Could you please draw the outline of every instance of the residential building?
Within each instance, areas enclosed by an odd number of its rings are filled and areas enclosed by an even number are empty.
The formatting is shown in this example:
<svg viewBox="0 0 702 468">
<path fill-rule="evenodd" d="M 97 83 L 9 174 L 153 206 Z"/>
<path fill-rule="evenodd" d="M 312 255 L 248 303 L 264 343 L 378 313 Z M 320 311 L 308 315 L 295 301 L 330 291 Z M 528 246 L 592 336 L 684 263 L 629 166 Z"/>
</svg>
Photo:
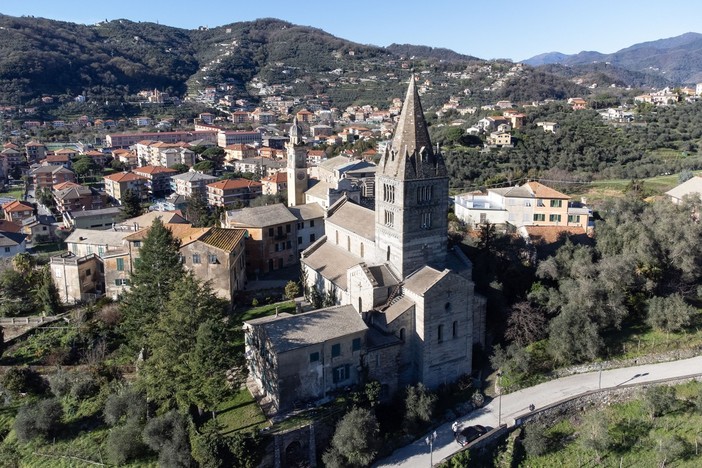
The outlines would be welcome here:
<svg viewBox="0 0 702 468">
<path fill-rule="evenodd" d="M 26 235 L 22 233 L 18 233 L 6 231 L 0 231 L 0 257 L 5 258 L 11 258 L 18 254 L 26 251 Z"/>
<path fill-rule="evenodd" d="M 159 141 L 167 143 L 188 142 L 201 139 L 214 143 L 217 141 L 217 130 L 208 129 L 203 131 L 186 131 L 164 132 L 136 133 L 108 134 L 106 137 L 105 147 L 114 149 L 121 148 L 127 149 L 142 140 L 150 140 Z"/>
<path fill-rule="evenodd" d="M 548 122 L 544 121 L 542 122 L 538 122 L 535 124 L 539 127 L 543 128 L 544 132 L 548 132 L 555 133 L 559 130 L 560 127 L 558 123 L 554 122 Z"/>
<path fill-rule="evenodd" d="M 207 194 L 207 201 L 210 206 L 229 207 L 238 204 L 242 204 L 238 206 L 248 205 L 249 201 L 261 195 L 262 193 L 262 183 L 247 179 L 239 178 L 237 179 L 226 179 L 211 183 L 206 186 Z"/>
<path fill-rule="evenodd" d="M 236 144 L 243 144 L 256 145 L 260 146 L 262 141 L 261 133 L 257 131 L 244 131 L 224 130 L 220 130 L 217 134 L 217 145 L 223 148 Z"/>
<path fill-rule="evenodd" d="M 42 143 L 35 141 L 30 141 L 25 145 L 25 149 L 27 156 L 27 161 L 31 164 L 38 161 L 43 160 L 46 156 L 46 146 Z"/>
<path fill-rule="evenodd" d="M 573 110 L 579 110 L 586 109 L 587 107 L 587 102 L 586 100 L 582 98 L 577 97 L 575 98 L 569 98 L 567 102 L 571 106 Z"/>
<path fill-rule="evenodd" d="M 103 201 L 101 195 L 95 189 L 71 182 L 65 182 L 53 186 L 52 193 L 58 212 L 89 210 L 96 210 L 103 208 Z"/>
<path fill-rule="evenodd" d="M 9 202 L 2 205 L 3 215 L 4 213 L 4 219 L 21 224 L 21 221 L 34 215 L 35 208 L 31 205 L 25 202 L 14 200 L 16 201 Z"/>
<path fill-rule="evenodd" d="M 325 220 L 326 212 L 324 208 L 317 203 L 309 203 L 287 208 L 297 219 L 297 230 L 296 228 L 298 252 L 301 252 L 310 246 L 319 239 L 323 237 L 325 233 Z"/>
<path fill-rule="evenodd" d="M 147 179 L 144 177 L 131 172 L 122 172 L 105 176 L 104 175 L 105 191 L 106 195 L 112 199 L 120 203 L 126 191 L 131 190 L 139 196 L 142 200 L 146 200 L 148 196 L 147 183 Z"/>
<path fill-rule="evenodd" d="M 51 257 L 49 267 L 53 281 L 57 288 L 62 303 L 72 304 L 95 299 L 103 294 L 102 286 L 104 282 L 102 275 L 102 265 L 98 256 L 93 254 L 80 257 L 70 252 L 57 256 Z"/>
<path fill-rule="evenodd" d="M 171 180 L 172 176 L 176 175 L 177 171 L 168 167 L 156 166 L 143 166 L 134 169 L 133 173 L 146 179 L 145 183 L 147 192 L 151 198 L 156 198 L 163 197 L 171 192 Z"/>
<path fill-rule="evenodd" d="M 122 212 L 121 207 L 109 207 L 95 210 L 82 210 L 68 211 L 63 213 L 63 221 L 65 229 L 108 229 L 112 227 L 119 218 Z"/>
<path fill-rule="evenodd" d="M 463 194 L 456 196 L 454 209 L 457 217 L 471 226 L 488 223 L 501 225 L 509 224 L 516 227 L 527 226 L 579 226 L 584 232 L 590 226 L 591 214 L 590 209 L 570 200 L 569 196 L 557 191 L 538 182 L 532 181 L 519 186 L 504 188 L 496 188 L 488 189 L 487 193 L 477 192 Z"/>
<path fill-rule="evenodd" d="M 207 184 L 217 181 L 216 177 L 198 172 L 194 171 L 175 175 L 171 177 L 171 188 L 176 194 L 183 195 L 187 197 L 200 196 L 207 197 Z"/>
<path fill-rule="evenodd" d="M 282 268 L 296 264 L 298 260 L 297 235 L 297 218 L 282 204 L 277 204 L 258 207 L 250 207 L 226 212 L 222 227 L 246 229 L 249 235 L 246 241 L 246 270 L 249 279 L 257 278 L 261 275 Z"/>
<path fill-rule="evenodd" d="M 695 176 L 666 192 L 666 193 L 674 204 L 680 204 L 685 196 L 702 198 L 702 177 L 698 176 Z"/>
<path fill-rule="evenodd" d="M 287 186 L 288 174 L 283 172 L 279 172 L 274 174 L 269 175 L 261 179 L 262 188 L 263 194 L 270 195 L 275 195 L 280 194 L 287 193 Z"/>
<path fill-rule="evenodd" d="M 364 363 L 362 357 L 366 342 L 367 326 L 352 306 L 346 305 L 294 315 L 284 313 L 276 316 L 244 321 L 244 326 L 248 365 L 251 376 L 265 392 L 276 411 L 282 413 L 293 410 L 300 401 L 323 401 L 338 392 L 343 392 L 349 385 L 361 382 L 361 375 Z M 278 372 L 269 372 L 274 368 Z"/>
<path fill-rule="evenodd" d="M 224 148 L 225 152 L 225 161 L 240 160 L 248 158 L 255 158 L 257 154 L 256 148 L 252 146 L 244 144 L 234 144 L 228 146 Z"/>
<path fill-rule="evenodd" d="M 62 166 L 45 165 L 47 166 L 39 166 L 32 169 L 29 172 L 30 177 L 32 178 L 33 184 L 36 190 L 47 188 L 51 189 L 55 185 L 70 182 L 76 183 L 75 173 L 69 169 Z"/>
<path fill-rule="evenodd" d="M 512 146 L 511 135 L 509 132 L 500 131 L 496 132 L 492 132 L 488 135 L 486 143 L 487 146 L 501 147 L 506 146 Z"/>
</svg>

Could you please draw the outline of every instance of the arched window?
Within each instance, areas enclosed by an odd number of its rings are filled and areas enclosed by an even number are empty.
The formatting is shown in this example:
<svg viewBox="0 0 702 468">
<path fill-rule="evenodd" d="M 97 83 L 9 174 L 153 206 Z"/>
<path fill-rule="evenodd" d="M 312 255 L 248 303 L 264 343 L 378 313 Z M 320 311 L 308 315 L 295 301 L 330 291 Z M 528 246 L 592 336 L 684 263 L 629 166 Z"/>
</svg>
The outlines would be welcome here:
<svg viewBox="0 0 702 468">
<path fill-rule="evenodd" d="M 337 231 L 335 231 L 335 242 L 337 246 L 339 243 L 339 232 Z"/>
<path fill-rule="evenodd" d="M 362 242 L 360 245 L 360 255 L 363 259 L 364 255 L 364 245 Z"/>
<path fill-rule="evenodd" d="M 405 328 L 401 328 L 399 332 L 399 336 L 401 341 L 405 341 Z"/>
<path fill-rule="evenodd" d="M 351 243 L 350 236 L 347 235 L 347 251 L 351 252 Z"/>
<path fill-rule="evenodd" d="M 456 338 L 458 335 L 458 322 L 456 321 L 454 321 L 452 327 L 452 334 L 453 338 Z"/>
<path fill-rule="evenodd" d="M 390 246 L 387 247 L 386 261 L 390 261 L 391 252 L 390 251 Z"/>
<path fill-rule="evenodd" d="M 442 343 L 443 341 L 443 325 L 439 325 L 438 328 L 438 343 Z"/>
<path fill-rule="evenodd" d="M 362 299 L 360 296 L 358 299 L 358 311 L 359 313 L 363 312 Z"/>
</svg>

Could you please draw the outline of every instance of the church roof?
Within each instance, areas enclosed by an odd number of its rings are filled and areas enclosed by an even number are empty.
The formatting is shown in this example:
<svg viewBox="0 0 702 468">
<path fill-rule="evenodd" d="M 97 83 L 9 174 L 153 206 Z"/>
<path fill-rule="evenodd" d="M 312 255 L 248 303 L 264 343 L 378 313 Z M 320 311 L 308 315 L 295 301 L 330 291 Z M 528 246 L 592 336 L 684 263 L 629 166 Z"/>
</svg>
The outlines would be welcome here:
<svg viewBox="0 0 702 468">
<path fill-rule="evenodd" d="M 230 222 L 240 226 L 261 228 L 286 223 L 297 222 L 297 219 L 282 203 L 257 207 L 249 207 L 237 210 L 232 210 L 227 212 L 227 217 Z"/>
<path fill-rule="evenodd" d="M 374 211 L 348 201 L 346 201 L 339 206 L 327 219 L 327 223 L 331 223 L 365 238 L 371 241 L 375 240 L 375 213 Z"/>
<path fill-rule="evenodd" d="M 391 148 L 387 150 L 381 161 L 381 169 L 383 174 L 404 180 L 432 178 L 437 177 L 446 177 L 447 173 L 443 158 L 440 153 L 434 151 L 430 138 L 414 77 L 411 77 L 403 107 L 393 138 Z"/>
<path fill-rule="evenodd" d="M 288 207 L 288 209 L 298 220 L 303 221 L 315 219 L 323 218 L 325 214 L 325 210 L 322 206 L 315 202 L 310 203 L 294 206 L 296 207 Z"/>
<path fill-rule="evenodd" d="M 337 246 L 327 239 L 323 243 L 321 238 L 319 244 L 311 247 L 307 250 L 301 261 L 343 290 L 347 290 L 347 273 L 348 269 L 360 263 L 360 258 Z"/>
<path fill-rule="evenodd" d="M 415 303 L 407 297 L 402 296 L 396 300 L 386 309 L 383 312 L 385 319 L 386 324 L 390 324 L 396 319 L 415 306 Z"/>
<path fill-rule="evenodd" d="M 275 353 L 277 354 L 336 339 L 355 333 L 366 331 L 367 327 L 360 315 L 351 305 L 344 305 L 300 314 L 251 320 L 244 322 L 250 326 L 261 326 L 265 328 L 265 332 Z"/>
<path fill-rule="evenodd" d="M 388 286 L 392 286 L 396 285 L 400 282 L 391 271 L 386 264 L 381 264 L 383 265 L 369 266 L 368 270 L 379 287 Z"/>
<path fill-rule="evenodd" d="M 431 288 L 437 282 L 448 273 L 448 270 L 440 271 L 428 266 L 424 266 L 409 276 L 404 283 L 404 288 L 420 295 L 423 294 Z"/>
</svg>

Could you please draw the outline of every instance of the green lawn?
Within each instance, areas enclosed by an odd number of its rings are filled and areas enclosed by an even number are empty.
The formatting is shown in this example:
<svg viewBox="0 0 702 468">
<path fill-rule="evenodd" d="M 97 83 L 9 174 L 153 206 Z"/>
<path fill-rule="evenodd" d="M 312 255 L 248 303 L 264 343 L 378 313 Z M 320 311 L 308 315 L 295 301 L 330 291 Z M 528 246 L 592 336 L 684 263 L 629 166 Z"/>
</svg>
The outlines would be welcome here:
<svg viewBox="0 0 702 468">
<path fill-rule="evenodd" d="M 285 301 L 277 303 L 248 308 L 241 311 L 237 310 L 238 317 L 242 322 L 248 320 L 259 318 L 275 314 L 277 309 L 279 313 L 287 312 L 288 313 L 294 313 L 295 309 L 294 301 Z"/>
<path fill-rule="evenodd" d="M 8 197 L 15 198 L 19 200 L 24 200 L 24 193 L 25 193 L 24 189 L 16 188 L 18 189 L 14 189 L 0 192 L 0 197 Z"/>
<path fill-rule="evenodd" d="M 225 435 L 242 430 L 251 431 L 263 428 L 270 425 L 257 404 L 246 388 L 240 390 L 230 399 L 221 403 L 217 408 L 216 413 L 217 421 L 223 426 L 221 433 Z"/>
</svg>

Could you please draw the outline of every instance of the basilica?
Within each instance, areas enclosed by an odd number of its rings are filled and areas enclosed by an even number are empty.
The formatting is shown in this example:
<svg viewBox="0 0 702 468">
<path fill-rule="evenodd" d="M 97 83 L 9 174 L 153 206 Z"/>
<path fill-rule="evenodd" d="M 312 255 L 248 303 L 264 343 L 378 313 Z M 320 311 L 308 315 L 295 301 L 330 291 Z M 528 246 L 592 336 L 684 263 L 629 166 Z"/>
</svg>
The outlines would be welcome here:
<svg viewBox="0 0 702 468">
<path fill-rule="evenodd" d="M 301 266 L 308 289 L 333 300 L 337 305 L 315 311 L 251 320 L 245 323 L 246 355 L 251 378 L 260 394 L 265 396 L 277 412 L 287 412 L 302 403 L 319 403 L 327 400 L 341 389 L 375 380 L 381 383 L 382 396 L 390 396 L 403 387 L 421 382 L 429 388 L 436 388 L 471 373 L 473 345 L 484 343 L 485 299 L 474 293 L 470 262 L 457 247 L 448 249 L 447 220 L 449 199 L 447 170 L 440 149 L 432 146 L 415 81 L 412 76 L 393 139 L 375 171 L 375 210 L 368 209 L 343 196 L 329 207 L 325 224 L 325 234 L 301 254 Z M 290 179 L 306 182 L 305 177 L 296 177 L 301 159 L 291 132 L 288 163 Z M 302 201 L 300 189 L 293 186 L 289 193 L 296 205 Z"/>
</svg>

